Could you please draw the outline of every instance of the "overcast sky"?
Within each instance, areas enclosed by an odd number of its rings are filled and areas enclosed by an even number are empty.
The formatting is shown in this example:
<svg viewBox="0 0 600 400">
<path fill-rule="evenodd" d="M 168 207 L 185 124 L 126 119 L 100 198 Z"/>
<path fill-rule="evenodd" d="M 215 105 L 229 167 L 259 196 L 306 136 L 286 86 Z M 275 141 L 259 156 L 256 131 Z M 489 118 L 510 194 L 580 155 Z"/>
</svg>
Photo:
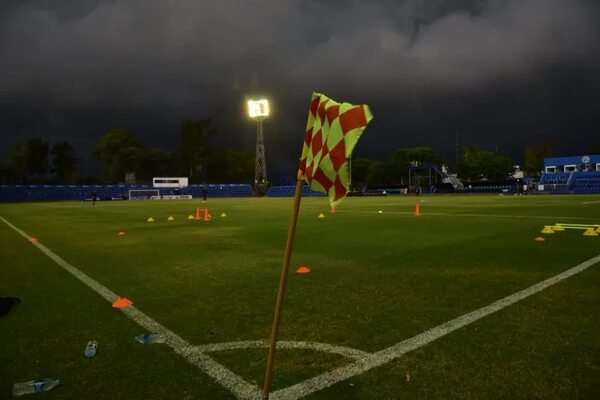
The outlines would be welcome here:
<svg viewBox="0 0 600 400">
<path fill-rule="evenodd" d="M 273 116 L 265 124 L 267 165 L 277 176 L 293 172 L 301 145 L 311 91 L 321 91 L 339 101 L 370 104 L 375 117 L 356 149 L 358 155 L 385 159 L 395 147 L 429 145 L 439 150 L 454 164 L 456 135 L 462 145 L 474 144 L 519 158 L 523 147 L 544 137 L 556 140 L 563 154 L 587 153 L 594 142 L 600 142 L 600 6 L 598 0 L 250 0 L 142 0 L 0 1 L 0 158 L 5 158 L 14 137 L 72 141 L 84 162 L 84 174 L 99 172 L 89 153 L 100 136 L 113 128 L 131 129 L 150 146 L 173 150 L 178 144 L 181 119 L 212 117 L 217 127 L 217 144 L 254 149 L 255 125 L 243 115 L 245 98 L 262 93 L 272 100 Z"/>
</svg>

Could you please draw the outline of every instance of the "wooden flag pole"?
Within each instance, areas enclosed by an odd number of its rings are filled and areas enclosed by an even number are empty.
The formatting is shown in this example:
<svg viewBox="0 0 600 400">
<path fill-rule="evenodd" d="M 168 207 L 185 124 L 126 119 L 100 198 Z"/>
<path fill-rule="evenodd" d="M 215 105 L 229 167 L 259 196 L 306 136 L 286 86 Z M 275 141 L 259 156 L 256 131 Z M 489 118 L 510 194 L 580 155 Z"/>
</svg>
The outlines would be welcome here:
<svg viewBox="0 0 600 400">
<path fill-rule="evenodd" d="M 297 182 L 291 218 L 288 233 L 280 279 L 278 294 L 276 302 L 274 319 L 273 323 L 269 350 L 263 390 L 263 398 L 268 400 L 270 391 L 272 379 L 272 374 L 278 334 L 281 318 L 284 298 L 291 256 L 296 229 L 302 192 L 304 181 L 300 176 Z"/>
</svg>

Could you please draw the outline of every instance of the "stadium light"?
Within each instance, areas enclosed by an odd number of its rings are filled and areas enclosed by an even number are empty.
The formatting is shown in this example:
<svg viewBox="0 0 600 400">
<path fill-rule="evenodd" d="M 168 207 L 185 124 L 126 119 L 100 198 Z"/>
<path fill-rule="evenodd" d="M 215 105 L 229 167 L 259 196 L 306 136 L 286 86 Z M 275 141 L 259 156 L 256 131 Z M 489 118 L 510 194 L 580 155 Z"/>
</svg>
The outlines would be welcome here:
<svg viewBox="0 0 600 400">
<path fill-rule="evenodd" d="M 261 119 L 265 118 L 269 116 L 269 104 L 268 100 L 264 99 L 258 100 L 248 100 L 247 104 L 248 110 L 248 115 L 252 118 L 257 119 Z"/>
</svg>

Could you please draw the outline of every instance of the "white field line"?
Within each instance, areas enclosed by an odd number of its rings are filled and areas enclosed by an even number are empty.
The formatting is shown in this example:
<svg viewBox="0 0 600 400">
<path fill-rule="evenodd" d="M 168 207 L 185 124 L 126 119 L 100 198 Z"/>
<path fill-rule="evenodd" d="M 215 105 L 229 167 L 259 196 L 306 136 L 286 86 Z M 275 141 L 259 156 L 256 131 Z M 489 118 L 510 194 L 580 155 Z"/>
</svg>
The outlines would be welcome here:
<svg viewBox="0 0 600 400">
<path fill-rule="evenodd" d="M 277 341 L 277 349 L 306 349 L 323 352 L 327 352 L 341 355 L 349 358 L 360 359 L 371 355 L 371 353 L 355 349 L 342 346 L 336 346 L 324 343 L 320 343 L 299 341 Z M 244 341 L 208 344 L 196 346 L 199 351 L 204 352 L 216 352 L 230 350 L 253 348 L 269 348 L 269 341 L 265 340 L 257 340 L 255 341 Z"/>
<path fill-rule="evenodd" d="M 595 201 L 590 201 L 582 202 L 582 204 L 589 204 L 600 203 L 600 200 L 593 200 Z"/>
<path fill-rule="evenodd" d="M 348 365 L 309 379 L 289 387 L 275 391 L 271 394 L 271 399 L 298 399 L 318 391 L 382 365 L 411 351 L 426 345 L 454 331 L 516 303 L 564 280 L 591 267 L 600 261 L 600 254 L 568 270 L 483 307 L 437 326 L 409 339 L 358 360 Z"/>
<path fill-rule="evenodd" d="M 421 210 L 422 216 L 429 216 L 427 215 L 439 216 L 474 217 L 497 218 L 538 219 L 585 219 L 588 217 L 564 216 L 551 216 L 529 215 L 513 215 L 491 214 L 461 213 L 454 213 L 432 212 Z M 355 212 L 377 214 L 379 210 L 337 210 L 337 213 L 353 213 Z M 389 214 L 414 215 L 414 211 L 404 211 L 386 210 L 382 210 L 384 214 L 388 213 Z"/>
<path fill-rule="evenodd" d="M 185 358 L 234 394 L 238 399 L 259 399 L 262 395 L 258 387 L 247 382 L 232 372 L 192 345 L 135 307 L 130 307 L 121 309 L 128 317 L 147 330 L 164 336 L 166 344 L 179 354 Z M 111 303 L 120 297 L 61 258 L 39 242 L 33 244 L 53 261 Z M 32 239 L 29 235 L 0 216 L 0 220 L 26 239 Z"/>
</svg>

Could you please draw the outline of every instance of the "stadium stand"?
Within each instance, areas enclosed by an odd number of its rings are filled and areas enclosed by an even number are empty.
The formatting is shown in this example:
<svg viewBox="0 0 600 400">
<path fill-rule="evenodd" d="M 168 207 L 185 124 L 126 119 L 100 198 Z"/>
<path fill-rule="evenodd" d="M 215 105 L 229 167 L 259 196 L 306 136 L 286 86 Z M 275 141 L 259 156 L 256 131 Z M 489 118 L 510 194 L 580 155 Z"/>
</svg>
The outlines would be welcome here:
<svg viewBox="0 0 600 400">
<path fill-rule="evenodd" d="M 153 185 L 141 184 L 131 184 L 129 185 L 0 185 L 0 201 L 41 201 L 64 200 L 84 200 L 91 199 L 92 193 L 96 193 L 100 200 L 108 200 L 127 199 L 129 190 L 134 190 L 153 189 Z M 208 197 L 252 197 L 252 187 L 248 184 L 212 184 L 208 185 L 192 184 L 185 188 L 179 189 L 179 194 L 184 195 L 191 195 L 194 197 L 202 197 L 202 190 L 204 186 L 208 187 Z M 160 195 L 170 195 L 174 194 L 173 189 L 169 188 L 160 188 Z"/>
<path fill-rule="evenodd" d="M 600 155 L 580 156 L 549 158 L 544 160 L 544 172 L 540 180 L 538 188 L 538 192 L 560 193 L 591 194 L 600 193 Z"/>
</svg>

